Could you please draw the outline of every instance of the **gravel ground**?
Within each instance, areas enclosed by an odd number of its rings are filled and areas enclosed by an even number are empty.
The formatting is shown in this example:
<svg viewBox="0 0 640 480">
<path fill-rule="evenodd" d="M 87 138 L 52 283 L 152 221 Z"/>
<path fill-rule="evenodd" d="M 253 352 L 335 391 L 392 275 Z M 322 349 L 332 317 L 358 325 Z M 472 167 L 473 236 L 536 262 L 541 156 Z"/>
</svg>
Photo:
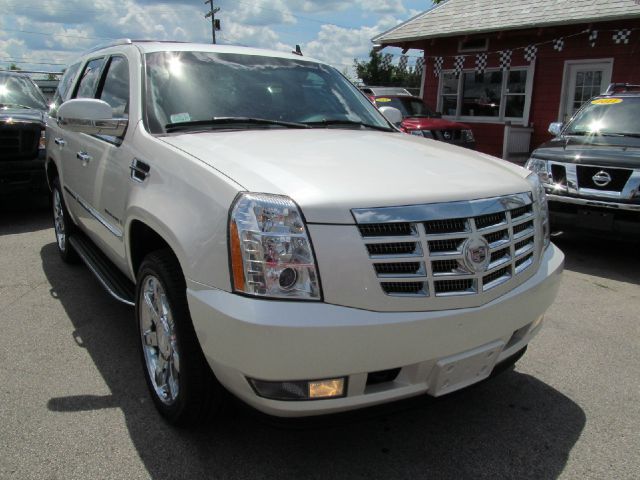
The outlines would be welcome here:
<svg viewBox="0 0 640 480">
<path fill-rule="evenodd" d="M 189 433 L 166 426 L 153 409 L 143 380 L 132 310 L 110 299 L 85 267 L 64 265 L 56 253 L 48 210 L 34 208 L 17 211 L 5 208 L 0 211 L 0 380 L 0 478 L 31 479 L 151 478 L 156 479 L 263 479 L 379 478 L 384 479 L 448 478 L 625 479 L 640 478 L 640 245 L 563 235 L 555 240 L 568 257 L 559 298 L 548 313 L 545 326 L 516 368 L 482 384 L 438 400 L 426 397 L 346 415 L 303 421 L 275 421 L 235 404 L 218 424 Z"/>
</svg>

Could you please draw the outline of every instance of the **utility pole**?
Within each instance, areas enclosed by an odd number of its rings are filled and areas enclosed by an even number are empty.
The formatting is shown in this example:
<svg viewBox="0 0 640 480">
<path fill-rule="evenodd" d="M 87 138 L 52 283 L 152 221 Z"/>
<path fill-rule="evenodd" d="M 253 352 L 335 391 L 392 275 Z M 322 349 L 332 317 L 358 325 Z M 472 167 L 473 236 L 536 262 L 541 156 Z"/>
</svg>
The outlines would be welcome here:
<svg viewBox="0 0 640 480">
<path fill-rule="evenodd" d="M 217 23 L 215 19 L 215 14 L 220 11 L 220 7 L 213 7 L 213 0 L 207 0 L 203 3 L 210 4 L 210 11 L 205 14 L 205 18 L 211 17 L 212 27 L 212 43 L 216 45 L 216 33 L 215 35 L 216 29 L 220 29 L 220 23 L 218 19 Z"/>
</svg>

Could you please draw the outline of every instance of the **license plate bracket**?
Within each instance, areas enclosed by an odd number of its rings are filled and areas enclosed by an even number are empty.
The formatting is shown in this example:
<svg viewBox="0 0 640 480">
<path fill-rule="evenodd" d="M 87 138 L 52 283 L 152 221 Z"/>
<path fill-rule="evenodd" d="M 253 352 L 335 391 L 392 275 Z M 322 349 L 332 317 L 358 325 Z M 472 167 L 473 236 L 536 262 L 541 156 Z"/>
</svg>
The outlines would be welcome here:
<svg viewBox="0 0 640 480">
<path fill-rule="evenodd" d="M 496 341 L 471 350 L 441 359 L 436 362 L 429 386 L 429 393 L 434 396 L 439 396 L 447 394 L 478 382 L 488 377 L 493 369 L 500 353 L 505 345 L 503 341 Z"/>
</svg>

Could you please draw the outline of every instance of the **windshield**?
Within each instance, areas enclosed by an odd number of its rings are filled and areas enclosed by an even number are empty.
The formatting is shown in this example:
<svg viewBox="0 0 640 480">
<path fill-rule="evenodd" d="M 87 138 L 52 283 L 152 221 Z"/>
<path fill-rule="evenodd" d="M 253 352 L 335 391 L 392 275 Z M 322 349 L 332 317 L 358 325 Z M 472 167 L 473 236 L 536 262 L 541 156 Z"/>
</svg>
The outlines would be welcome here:
<svg viewBox="0 0 640 480">
<path fill-rule="evenodd" d="M 599 98 L 591 101 L 577 113 L 575 117 L 569 124 L 562 134 L 567 135 L 640 135 L 640 97 L 624 97 L 620 98 Z"/>
<path fill-rule="evenodd" d="M 379 97 L 375 99 L 377 107 L 390 106 L 395 108 L 401 111 L 403 117 L 433 117 L 434 113 L 419 99 L 410 97 Z"/>
<path fill-rule="evenodd" d="M 0 73 L 0 107 L 15 108 L 26 108 L 43 110 L 47 110 L 46 101 L 41 93 L 35 85 L 27 78 L 22 76 L 3 73 Z"/>
<path fill-rule="evenodd" d="M 177 124 L 196 129 L 208 123 L 232 129 L 230 119 L 259 119 L 273 122 L 243 122 L 241 128 L 286 128 L 285 122 L 325 128 L 330 124 L 337 128 L 351 128 L 369 125 L 379 128 L 389 128 L 389 124 L 368 100 L 347 80 L 333 68 L 308 61 L 240 54 L 186 51 L 182 52 L 156 52 L 146 54 L 146 117 L 151 133 L 166 133 L 168 125 L 173 132 Z M 216 119 L 225 121 L 215 123 Z"/>
</svg>

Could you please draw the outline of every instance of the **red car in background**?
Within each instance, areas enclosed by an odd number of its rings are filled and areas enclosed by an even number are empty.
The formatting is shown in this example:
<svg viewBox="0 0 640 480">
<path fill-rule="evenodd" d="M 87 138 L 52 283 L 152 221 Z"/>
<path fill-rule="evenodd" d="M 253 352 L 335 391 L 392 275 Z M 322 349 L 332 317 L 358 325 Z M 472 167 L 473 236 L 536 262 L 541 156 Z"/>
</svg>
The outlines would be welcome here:
<svg viewBox="0 0 640 480">
<path fill-rule="evenodd" d="M 453 144 L 475 150 L 475 140 L 471 128 L 465 124 L 442 119 L 440 114 L 434 112 L 425 104 L 421 98 L 408 95 L 368 95 L 371 100 L 378 108 L 387 106 L 396 108 L 402 113 L 403 119 L 399 127 L 404 132 Z"/>
</svg>

